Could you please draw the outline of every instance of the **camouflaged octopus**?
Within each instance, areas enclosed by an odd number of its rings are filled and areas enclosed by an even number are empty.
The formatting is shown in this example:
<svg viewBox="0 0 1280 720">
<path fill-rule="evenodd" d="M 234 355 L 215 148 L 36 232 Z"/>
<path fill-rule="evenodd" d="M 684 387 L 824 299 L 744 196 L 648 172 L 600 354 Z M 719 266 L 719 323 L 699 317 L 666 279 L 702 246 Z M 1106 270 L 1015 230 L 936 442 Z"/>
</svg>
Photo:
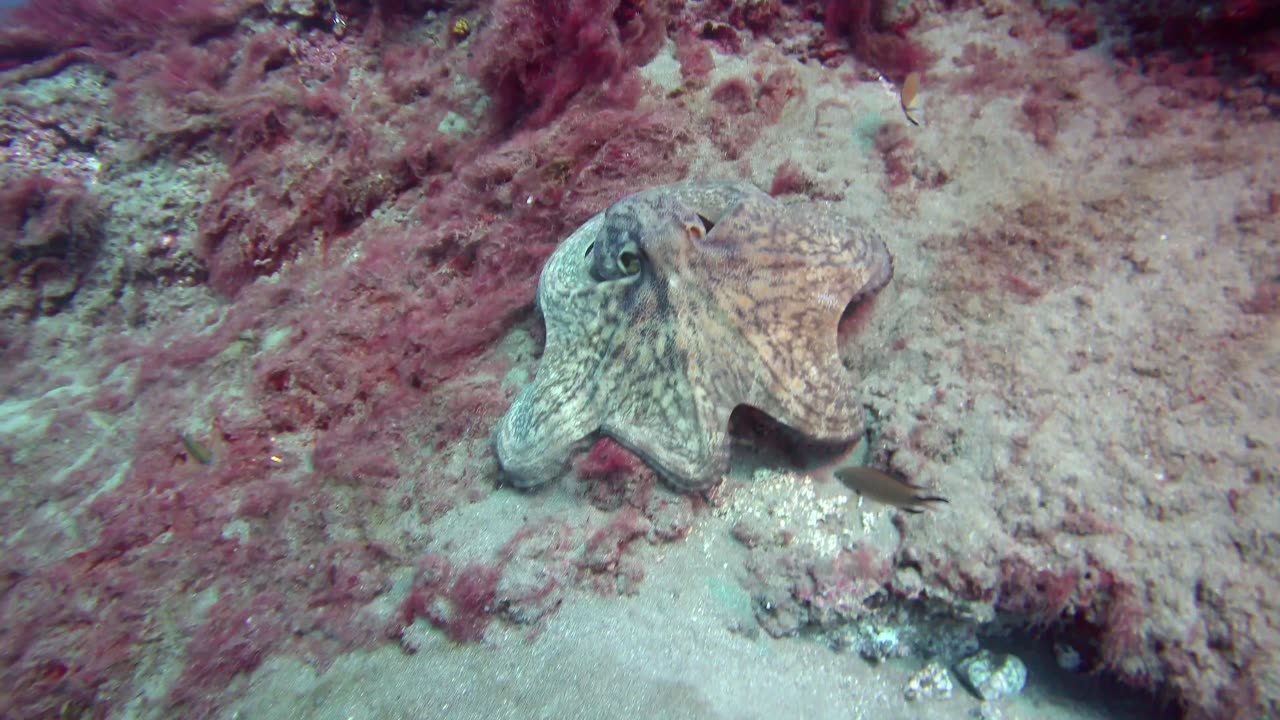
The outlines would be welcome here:
<svg viewBox="0 0 1280 720">
<path fill-rule="evenodd" d="M 750 405 L 818 442 L 849 442 L 864 430 L 851 380 L 837 352 L 837 331 L 843 312 L 882 288 L 892 276 L 892 259 L 881 237 L 871 229 L 815 205 L 784 205 L 747 183 L 691 182 L 654 188 L 625 198 L 587 221 L 560 245 L 542 272 L 537 298 L 546 326 L 546 348 L 534 381 L 522 391 L 495 431 L 496 454 L 510 484 L 527 488 L 559 478 L 572 454 L 600 436 L 609 436 L 636 454 L 677 490 L 702 490 L 720 481 L 730 462 L 729 416 L 738 405 Z"/>
</svg>

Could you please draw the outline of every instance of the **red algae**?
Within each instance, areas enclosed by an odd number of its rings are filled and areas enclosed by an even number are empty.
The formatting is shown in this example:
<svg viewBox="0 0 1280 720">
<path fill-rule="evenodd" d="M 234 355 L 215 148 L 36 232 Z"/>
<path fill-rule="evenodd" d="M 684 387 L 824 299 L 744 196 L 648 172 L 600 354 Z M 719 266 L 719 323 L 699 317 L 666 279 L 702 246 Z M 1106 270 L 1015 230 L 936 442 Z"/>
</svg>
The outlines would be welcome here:
<svg viewBox="0 0 1280 720">
<path fill-rule="evenodd" d="M 453 607 L 453 615 L 445 625 L 445 629 L 450 638 L 458 642 L 472 642 L 480 640 L 494 608 L 493 604 L 497 593 L 497 585 L 501 575 L 501 569 L 486 566 L 474 565 L 463 568 L 450 588 L 448 597 Z"/>
<path fill-rule="evenodd" d="M 131 53 L 174 39 L 192 39 L 228 31 L 249 4 L 242 0 L 227 2 L 219 0 L 52 0 L 11 10 L 11 25 L 0 38 L 0 57 L 10 56 L 9 61 L 27 62 L 32 58 L 75 47 L 86 47 L 105 53 Z"/>
<path fill-rule="evenodd" d="M 932 53 L 908 39 L 905 33 L 919 16 L 908 15 L 893 17 L 889 13 L 892 3 L 882 0 L 827 0 L 822 18 L 828 37 L 845 39 L 855 57 L 895 82 L 901 82 L 910 72 L 923 72 L 935 61 Z"/>
<path fill-rule="evenodd" d="M 789 160 L 779 165 L 775 173 L 774 178 L 769 190 L 770 194 L 776 197 L 789 194 L 806 194 L 813 188 L 813 179 L 806 174 L 794 161 Z"/>
<path fill-rule="evenodd" d="M 709 48 L 689 31 L 684 31 L 677 35 L 675 40 L 677 58 L 680 63 L 682 77 L 685 83 L 692 86 L 699 86 L 705 83 L 705 79 L 715 67 L 715 62 Z"/>
<path fill-rule="evenodd" d="M 493 9 L 493 29 L 479 37 L 473 68 L 497 101 L 497 116 L 507 125 L 518 123 L 541 127 L 561 113 L 578 94 L 621 80 L 628 71 L 653 59 L 665 38 L 668 4 L 660 2 L 638 2 L 631 0 L 575 0 L 565 3 L 541 3 L 530 0 L 503 0 Z"/>
</svg>

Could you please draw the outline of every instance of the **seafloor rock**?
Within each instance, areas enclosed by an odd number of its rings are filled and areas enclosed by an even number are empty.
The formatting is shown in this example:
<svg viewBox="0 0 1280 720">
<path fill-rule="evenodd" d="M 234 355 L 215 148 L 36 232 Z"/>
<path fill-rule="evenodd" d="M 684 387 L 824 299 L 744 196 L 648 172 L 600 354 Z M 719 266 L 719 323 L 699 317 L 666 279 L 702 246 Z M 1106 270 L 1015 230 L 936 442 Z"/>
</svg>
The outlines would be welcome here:
<svg viewBox="0 0 1280 720">
<path fill-rule="evenodd" d="M 953 691 L 953 684 L 950 673 L 945 666 L 935 661 L 931 661 L 910 677 L 903 696 L 909 701 L 951 698 Z"/>
<path fill-rule="evenodd" d="M 0 309 L 5 315 L 14 312 L 24 316 L 55 314 L 69 302 L 79 288 L 83 277 L 92 267 L 103 239 L 104 214 L 95 198 L 80 184 L 38 176 L 32 176 L 6 185 L 0 192 L 0 280 L 4 283 L 0 296 Z"/>
<path fill-rule="evenodd" d="M 1027 678 L 1027 668 L 1019 658 L 1010 654 L 997 654 L 985 649 L 960 661 L 955 668 L 957 672 L 969 688 L 985 701 L 992 701 L 1021 693 Z"/>
</svg>

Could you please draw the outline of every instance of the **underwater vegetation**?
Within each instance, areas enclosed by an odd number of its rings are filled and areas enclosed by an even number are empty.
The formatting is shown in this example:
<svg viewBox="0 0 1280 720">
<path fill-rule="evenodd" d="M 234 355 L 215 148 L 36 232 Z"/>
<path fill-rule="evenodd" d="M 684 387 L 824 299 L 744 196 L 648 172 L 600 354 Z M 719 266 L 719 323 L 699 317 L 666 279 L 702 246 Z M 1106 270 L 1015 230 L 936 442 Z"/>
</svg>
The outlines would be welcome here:
<svg viewBox="0 0 1280 720">
<path fill-rule="evenodd" d="M 1100 270 L 1146 284 L 1140 304 L 1158 307 L 1177 288 L 1170 264 L 1194 277 L 1199 264 L 1157 243 L 1165 175 L 1191 162 L 1209 180 L 1234 172 L 1268 144 L 1193 124 L 1226 112 L 1245 129 L 1275 121 L 1280 68 L 1275 3 L 1064 3 L 721 0 L 462 0 L 45 0 L 7 11 L 0 47 L 0 700 L 0 717 L 214 717 L 248 690 L 250 676 L 271 656 L 295 656 L 322 670 L 350 651 L 393 644 L 416 653 L 424 630 L 464 643 L 482 642 L 495 623 L 535 632 L 575 592 L 628 595 L 654 571 L 645 548 L 679 541 L 732 503 L 733 488 L 680 495 L 624 446 L 604 438 L 574 458 L 562 486 L 576 501 L 568 516 L 538 510 L 469 539 L 450 520 L 504 492 L 492 434 L 537 368 L 546 332 L 533 304 L 542 267 L 573 230 L 632 192 L 713 174 L 756 184 L 781 203 L 885 200 L 858 220 L 942 214 L 939 197 L 976 197 L 973 159 L 1025 144 L 1040 167 L 1092 143 L 1101 164 L 1107 141 L 1150 147 L 1183 133 L 1181 161 L 1128 154 L 1124 193 L 1087 195 L 1076 180 L 1031 185 L 913 237 L 886 236 L 894 257 L 934 257 L 945 273 L 913 261 L 885 316 L 848 318 L 840 336 L 872 427 L 874 463 L 948 497 L 946 513 L 891 517 L 902 542 L 843 546 L 827 555 L 798 540 L 804 513 L 782 528 L 748 513 L 733 522 L 756 621 L 771 636 L 843 631 L 895 603 L 919 603 L 950 621 L 984 615 L 1035 628 L 1079 650 L 1081 669 L 1108 673 L 1196 717 L 1259 717 L 1277 713 L 1274 526 L 1263 519 L 1276 497 L 1274 413 L 1261 410 L 1270 366 L 1256 359 L 1280 312 L 1280 270 L 1273 241 L 1280 196 L 1274 172 L 1250 176 L 1230 217 L 1243 269 L 1204 274 L 1212 289 L 1168 310 L 1176 319 L 1133 330 L 1134 345 L 1100 340 L 1120 324 L 1101 300 Z M 1014 118 L 994 141 L 940 144 L 901 118 L 904 94 L 873 110 L 868 97 L 912 79 L 911 123 L 987 128 L 984 111 Z M 1105 97 L 1095 137 L 1078 130 L 1098 82 L 1060 71 L 1080 57 L 1107 64 L 1127 92 Z M 778 151 L 777 133 L 797 128 L 848 153 L 826 163 Z M 1105 412 L 1056 411 L 1061 394 L 1117 403 L 1152 422 L 1109 425 Z M 1004 343 L 1000 322 L 1056 334 L 1052 348 Z M 1085 338 L 1028 314 L 1044 308 L 1101 327 Z M 938 29 L 960 21 L 994 30 L 939 48 Z M 1017 355 L 1037 351 L 1035 363 L 1068 379 L 1034 386 Z M 969 465 L 971 441 L 984 422 L 1000 444 Z M 760 418 L 734 417 L 739 437 L 772 433 Z M 1231 565 L 1193 569 L 1183 559 L 1225 552 Z"/>
</svg>

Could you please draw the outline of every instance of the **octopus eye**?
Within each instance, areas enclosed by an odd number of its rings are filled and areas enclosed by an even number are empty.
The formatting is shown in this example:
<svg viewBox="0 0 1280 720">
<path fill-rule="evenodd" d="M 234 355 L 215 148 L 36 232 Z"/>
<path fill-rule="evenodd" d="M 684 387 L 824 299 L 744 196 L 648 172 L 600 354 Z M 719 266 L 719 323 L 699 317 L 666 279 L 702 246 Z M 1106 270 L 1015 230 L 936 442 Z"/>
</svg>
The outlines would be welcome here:
<svg viewBox="0 0 1280 720">
<path fill-rule="evenodd" d="M 629 214 L 610 211 L 613 215 L 607 216 L 605 225 L 590 244 L 587 257 L 591 264 L 591 277 L 600 282 L 609 282 L 637 275 L 641 273 L 643 256 L 641 248 L 643 233 L 639 220 Z"/>
<path fill-rule="evenodd" d="M 625 275 L 634 275 L 640 273 L 640 261 L 638 253 L 633 249 L 629 248 L 623 250 L 618 257 L 618 267 Z"/>
</svg>

